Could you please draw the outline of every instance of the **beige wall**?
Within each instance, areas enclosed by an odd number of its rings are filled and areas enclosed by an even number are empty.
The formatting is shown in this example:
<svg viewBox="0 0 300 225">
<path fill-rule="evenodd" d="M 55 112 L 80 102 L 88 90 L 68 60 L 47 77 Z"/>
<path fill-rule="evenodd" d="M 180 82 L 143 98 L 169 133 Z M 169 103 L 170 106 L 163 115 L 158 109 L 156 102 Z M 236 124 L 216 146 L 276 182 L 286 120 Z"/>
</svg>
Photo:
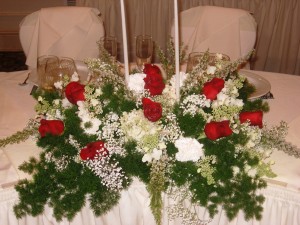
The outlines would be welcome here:
<svg viewBox="0 0 300 225">
<path fill-rule="evenodd" d="M 18 51 L 22 50 L 18 36 L 19 24 L 23 18 L 27 15 L 44 7 L 60 6 L 65 4 L 66 0 L 0 0 L 0 51 Z"/>
</svg>

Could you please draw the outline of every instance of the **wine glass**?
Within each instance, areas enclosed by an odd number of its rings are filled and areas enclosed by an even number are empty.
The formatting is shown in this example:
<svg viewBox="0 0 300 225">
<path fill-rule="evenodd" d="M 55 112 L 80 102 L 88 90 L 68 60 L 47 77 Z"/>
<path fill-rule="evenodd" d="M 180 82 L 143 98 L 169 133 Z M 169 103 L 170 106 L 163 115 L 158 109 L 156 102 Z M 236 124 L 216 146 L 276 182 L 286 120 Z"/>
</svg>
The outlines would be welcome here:
<svg viewBox="0 0 300 225">
<path fill-rule="evenodd" d="M 191 72 L 194 68 L 196 66 L 199 64 L 202 58 L 205 53 L 203 52 L 193 52 L 189 54 L 188 59 L 186 70 L 186 74 L 187 73 Z M 213 53 L 209 53 L 208 61 L 208 65 L 211 66 L 216 66 L 216 63 L 219 61 L 230 61 L 230 57 L 229 56 L 225 54 Z"/>
<path fill-rule="evenodd" d="M 193 52 L 189 54 L 187 63 L 186 72 L 187 73 L 191 72 L 192 71 L 194 67 L 198 65 L 202 56 L 203 55 L 199 52 Z"/>
<path fill-rule="evenodd" d="M 51 73 L 48 72 L 54 69 L 59 67 L 59 59 L 57 56 L 49 55 L 44 55 L 37 58 L 37 70 L 39 86 L 43 89 L 46 90 L 53 90 L 54 88 L 54 83 L 57 78 Z"/>
<path fill-rule="evenodd" d="M 144 64 L 151 63 L 153 52 L 153 44 L 152 37 L 147 35 L 140 35 L 136 37 L 136 60 L 137 66 L 140 71 L 144 70 L 143 69 Z"/>
<path fill-rule="evenodd" d="M 117 41 L 116 37 L 112 36 L 105 36 L 101 38 L 100 41 L 101 46 L 114 58 L 112 59 L 116 59 L 117 55 Z"/>
</svg>

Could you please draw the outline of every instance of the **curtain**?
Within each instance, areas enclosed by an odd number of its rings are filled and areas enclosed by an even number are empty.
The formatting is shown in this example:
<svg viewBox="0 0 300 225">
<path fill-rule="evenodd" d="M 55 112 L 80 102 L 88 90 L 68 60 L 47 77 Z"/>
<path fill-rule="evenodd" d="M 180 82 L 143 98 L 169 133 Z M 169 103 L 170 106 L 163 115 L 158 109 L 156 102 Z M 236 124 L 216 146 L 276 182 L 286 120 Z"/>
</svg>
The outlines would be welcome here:
<svg viewBox="0 0 300 225">
<path fill-rule="evenodd" d="M 178 0 L 179 10 L 182 11 L 194 7 L 202 5 L 211 5 L 225 7 L 245 9 L 252 13 L 258 25 L 257 31 L 256 54 L 251 63 L 251 69 L 258 70 L 276 72 L 300 75 L 300 31 L 299 27 L 300 21 L 300 0 Z M 129 61 L 135 61 L 135 36 L 142 34 L 146 34 L 151 35 L 156 44 L 164 50 L 166 50 L 166 44 L 170 37 L 170 31 L 174 16 L 173 7 L 173 0 L 125 0 L 126 15 L 127 23 L 127 31 L 129 54 Z M 123 61 L 122 40 L 122 32 L 120 10 L 120 0 L 77 0 L 77 5 L 82 6 L 96 7 L 102 12 L 102 16 L 105 24 L 106 34 L 116 36 L 119 41 L 119 60 Z M 157 62 L 158 58 L 153 60 Z"/>
</svg>

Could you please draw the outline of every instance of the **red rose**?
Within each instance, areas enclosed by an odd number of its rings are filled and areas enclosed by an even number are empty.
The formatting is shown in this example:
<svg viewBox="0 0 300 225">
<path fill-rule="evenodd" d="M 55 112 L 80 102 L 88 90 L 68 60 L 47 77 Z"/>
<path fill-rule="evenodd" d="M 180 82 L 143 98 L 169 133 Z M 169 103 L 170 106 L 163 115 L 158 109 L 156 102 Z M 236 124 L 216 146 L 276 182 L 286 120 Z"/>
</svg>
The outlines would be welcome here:
<svg viewBox="0 0 300 225">
<path fill-rule="evenodd" d="M 205 125 L 204 131 L 208 139 L 215 140 L 219 138 L 228 136 L 232 134 L 233 132 L 230 127 L 229 125 L 229 121 L 228 120 L 224 121 L 218 122 L 213 121 Z"/>
<path fill-rule="evenodd" d="M 60 120 L 48 120 L 42 119 L 40 122 L 40 124 L 39 129 L 38 129 L 41 136 L 41 137 L 45 137 L 47 133 L 55 136 L 57 136 L 61 135 L 64 131 L 64 123 Z"/>
<path fill-rule="evenodd" d="M 203 87 L 202 92 L 206 97 L 207 99 L 214 100 L 217 98 L 217 94 L 224 88 L 224 85 L 225 81 L 223 79 L 219 78 L 214 78 L 210 81 L 205 83 Z"/>
<path fill-rule="evenodd" d="M 152 96 L 156 95 L 160 95 L 165 87 L 165 86 L 162 75 L 160 70 L 157 66 L 149 64 L 145 64 L 144 70 L 143 71 L 146 75 L 146 77 L 144 79 L 145 84 L 144 88 L 149 90 L 149 91 Z"/>
<path fill-rule="evenodd" d="M 142 99 L 144 114 L 145 116 L 149 121 L 154 122 L 158 121 L 161 117 L 162 115 L 162 108 L 160 103 L 154 102 L 150 99 L 148 98 L 144 98 Z"/>
<path fill-rule="evenodd" d="M 108 156 L 109 152 L 108 151 L 104 146 L 104 142 L 102 141 L 95 141 L 97 142 L 92 142 L 88 144 L 87 145 L 85 148 L 81 149 L 80 154 L 80 156 L 82 160 L 93 159 L 97 155 L 103 157 L 104 157 Z"/>
<path fill-rule="evenodd" d="M 66 98 L 73 104 L 76 104 L 78 100 L 79 101 L 83 101 L 85 100 L 84 91 L 84 87 L 86 87 L 78 82 L 71 82 L 66 86 L 65 91 Z"/>
<path fill-rule="evenodd" d="M 249 121 L 251 125 L 255 126 L 259 126 L 259 128 L 262 128 L 263 126 L 262 120 L 263 116 L 263 112 L 261 111 L 256 111 L 252 112 L 241 112 L 239 116 L 240 122 L 243 123 Z"/>
<path fill-rule="evenodd" d="M 160 68 L 158 66 L 151 64 L 145 64 L 144 67 L 143 71 L 144 73 L 149 75 L 156 74 L 161 74 Z"/>
</svg>

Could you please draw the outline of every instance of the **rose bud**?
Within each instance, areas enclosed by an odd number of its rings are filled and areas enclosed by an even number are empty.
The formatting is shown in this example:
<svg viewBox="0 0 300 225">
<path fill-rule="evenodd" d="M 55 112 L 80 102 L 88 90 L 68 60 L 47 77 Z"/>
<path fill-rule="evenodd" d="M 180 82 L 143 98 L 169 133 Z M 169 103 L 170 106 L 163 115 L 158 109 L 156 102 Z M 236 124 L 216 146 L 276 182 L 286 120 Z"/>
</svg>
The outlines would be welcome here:
<svg viewBox="0 0 300 225">
<path fill-rule="evenodd" d="M 149 90 L 149 91 L 152 96 L 156 95 L 160 95 L 165 87 L 165 84 L 159 68 L 157 66 L 149 64 L 146 64 L 144 70 L 144 74 L 145 72 L 146 76 L 144 79 L 145 84 L 144 87 L 145 89 Z"/>
<path fill-rule="evenodd" d="M 145 117 L 146 117 L 149 121 L 154 122 L 158 121 L 162 116 L 162 107 L 160 103 L 155 102 L 148 98 L 143 98 L 142 101 L 143 105 L 143 109 Z"/>
<path fill-rule="evenodd" d="M 42 119 L 40 122 L 40 124 L 39 129 L 38 129 L 41 136 L 41 137 L 45 137 L 48 134 L 50 134 L 54 136 L 58 136 L 62 134 L 64 131 L 64 123 L 60 120 L 48 120 Z"/>
<path fill-rule="evenodd" d="M 259 128 L 262 128 L 263 126 L 262 117 L 263 119 L 263 112 L 259 110 L 260 111 L 248 112 L 241 112 L 239 116 L 240 122 L 243 123 L 248 121 L 249 123 L 250 121 L 250 125 L 255 126 L 259 126 Z"/>
<path fill-rule="evenodd" d="M 213 121 L 205 125 L 204 131 L 208 139 L 209 138 L 211 140 L 215 140 L 219 138 L 224 137 L 230 136 L 233 132 L 230 127 L 229 125 L 229 121 L 227 120 L 225 121 L 217 122 Z"/>
<path fill-rule="evenodd" d="M 85 99 L 84 92 L 86 87 L 78 82 L 71 82 L 66 86 L 65 91 L 65 95 L 68 100 L 73 104 L 76 104 L 78 100 L 79 101 L 84 101 Z"/>
<path fill-rule="evenodd" d="M 204 94 L 205 95 L 207 99 L 214 100 L 218 97 L 217 96 L 224 87 L 224 85 L 225 81 L 223 79 L 219 78 L 214 78 L 210 81 L 205 83 L 202 90 L 202 94 Z"/>
<path fill-rule="evenodd" d="M 161 74 L 160 68 L 158 66 L 151 64 L 145 64 L 144 66 L 143 73 L 146 74 L 150 75 L 155 74 Z"/>
</svg>

